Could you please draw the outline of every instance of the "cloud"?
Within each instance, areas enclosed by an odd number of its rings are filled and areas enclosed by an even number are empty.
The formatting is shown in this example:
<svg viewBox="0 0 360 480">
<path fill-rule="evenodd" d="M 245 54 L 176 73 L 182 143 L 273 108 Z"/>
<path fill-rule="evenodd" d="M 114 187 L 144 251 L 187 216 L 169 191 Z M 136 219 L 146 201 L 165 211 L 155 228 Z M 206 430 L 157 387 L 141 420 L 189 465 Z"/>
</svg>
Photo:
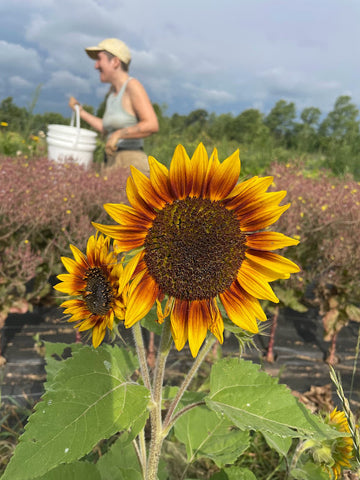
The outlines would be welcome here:
<svg viewBox="0 0 360 480">
<path fill-rule="evenodd" d="M 92 90 L 88 80 L 75 75 L 68 71 L 63 70 L 59 70 L 59 71 L 52 73 L 49 81 L 44 85 L 44 89 L 57 89 L 63 91 L 68 91 L 70 96 L 73 91 L 75 96 L 79 92 L 88 93 Z"/>
<path fill-rule="evenodd" d="M 11 43 L 0 39 L 0 61 L 1 71 L 7 75 L 15 75 L 24 76 L 32 78 L 43 71 L 42 65 L 39 53 L 33 48 L 25 47 L 19 44 Z"/>
</svg>

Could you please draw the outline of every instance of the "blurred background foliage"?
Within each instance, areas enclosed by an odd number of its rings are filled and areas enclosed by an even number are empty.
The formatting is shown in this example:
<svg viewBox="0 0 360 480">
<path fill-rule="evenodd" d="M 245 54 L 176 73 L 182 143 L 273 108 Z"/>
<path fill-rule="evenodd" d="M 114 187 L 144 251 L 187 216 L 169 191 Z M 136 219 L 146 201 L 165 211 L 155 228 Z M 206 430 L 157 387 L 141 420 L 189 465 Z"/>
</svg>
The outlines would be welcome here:
<svg viewBox="0 0 360 480">
<path fill-rule="evenodd" d="M 277 102 L 267 115 L 254 108 L 245 110 L 237 115 L 229 113 L 220 114 L 210 113 L 203 109 L 194 110 L 187 115 L 172 114 L 167 116 L 167 105 L 154 105 L 160 124 L 159 133 L 145 140 L 146 151 L 168 166 L 175 147 L 180 142 L 189 150 L 193 150 L 201 140 L 210 151 L 216 144 L 221 157 L 225 157 L 239 147 L 246 173 L 262 173 L 274 161 L 285 161 L 293 157 L 302 157 L 315 168 L 327 168 L 337 175 L 353 174 L 356 179 L 360 179 L 360 129 L 359 110 L 348 95 L 337 97 L 332 111 L 325 115 L 316 107 L 306 107 L 301 112 L 297 111 L 295 104 L 282 99 Z M 16 106 L 12 97 L 4 98 L 0 104 L 0 154 L 13 155 L 20 151 L 27 154 L 23 146 L 33 137 L 38 137 L 40 131 L 45 136 L 48 124 L 69 124 L 70 120 L 57 113 L 49 112 L 41 114 L 33 114 L 40 88 L 35 92 L 32 104 L 28 108 Z M 102 117 L 105 106 L 105 99 L 97 109 L 91 106 L 83 106 L 90 112 Z M 100 137 L 94 160 L 101 162 L 103 158 L 103 141 Z M 87 128 L 86 123 L 81 126 Z"/>
</svg>

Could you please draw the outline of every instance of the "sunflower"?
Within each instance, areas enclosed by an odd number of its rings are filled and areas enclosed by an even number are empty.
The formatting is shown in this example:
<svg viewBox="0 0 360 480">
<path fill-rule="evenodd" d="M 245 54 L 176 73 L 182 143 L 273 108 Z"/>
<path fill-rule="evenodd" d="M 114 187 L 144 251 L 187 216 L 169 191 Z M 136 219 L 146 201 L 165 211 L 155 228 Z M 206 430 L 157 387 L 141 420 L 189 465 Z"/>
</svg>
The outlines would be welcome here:
<svg viewBox="0 0 360 480">
<path fill-rule="evenodd" d="M 230 320 L 238 326 L 252 333 L 258 333 L 258 320 L 265 321 L 266 317 L 257 299 L 264 299 L 279 302 L 268 282 L 281 278 L 287 278 L 299 269 L 294 263 L 271 251 L 299 243 L 279 233 L 262 230 L 274 223 L 290 205 L 278 206 L 287 192 L 266 193 L 272 182 L 272 177 L 252 178 L 239 184 L 240 162 L 238 150 L 220 164 L 216 148 L 209 159 L 204 146 L 200 143 L 191 160 L 181 144 L 176 148 L 169 170 L 153 157 L 149 157 L 150 179 L 133 167 L 127 182 L 127 196 L 131 206 L 120 204 L 104 204 L 105 211 L 120 225 L 107 225 L 93 224 L 97 229 L 114 239 L 117 246 L 123 253 L 137 248 L 135 277 L 129 288 L 129 297 L 125 315 L 125 326 L 130 327 L 146 315 L 157 300 L 167 298 L 165 314 L 170 314 L 172 336 L 177 349 L 181 350 L 188 340 L 192 355 L 196 357 L 209 329 L 222 344 L 224 326 L 218 303 L 223 305 Z"/>
<path fill-rule="evenodd" d="M 124 319 L 125 308 L 124 304 L 123 293 L 126 282 L 123 266 L 118 260 L 115 252 L 110 250 L 110 238 L 99 235 L 88 238 L 86 256 L 75 245 L 70 245 L 75 260 L 67 257 L 62 257 L 62 261 L 68 273 L 56 277 L 62 281 L 53 287 L 57 290 L 77 298 L 64 301 L 61 305 L 65 309 L 64 313 L 71 315 L 69 322 L 79 322 L 74 326 L 80 331 L 92 330 L 92 341 L 94 348 L 98 347 L 104 338 L 106 329 L 112 330 L 115 316 L 119 319 Z"/>
<path fill-rule="evenodd" d="M 353 457 L 353 441 L 351 437 L 340 437 L 333 441 L 331 451 L 333 463 L 331 467 L 334 478 L 337 479 L 341 475 L 342 469 L 351 467 L 350 461 Z M 326 420 L 328 424 L 334 427 L 341 432 L 350 433 L 349 425 L 344 412 L 342 411 L 338 411 L 336 407 L 329 415 Z"/>
</svg>

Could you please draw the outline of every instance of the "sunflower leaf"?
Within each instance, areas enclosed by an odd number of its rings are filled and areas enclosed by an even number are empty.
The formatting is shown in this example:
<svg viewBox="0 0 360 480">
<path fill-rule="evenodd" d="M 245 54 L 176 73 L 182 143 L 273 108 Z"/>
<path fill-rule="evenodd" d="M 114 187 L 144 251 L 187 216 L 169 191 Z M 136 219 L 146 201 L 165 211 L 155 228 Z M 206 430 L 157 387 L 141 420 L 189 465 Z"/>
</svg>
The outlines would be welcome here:
<svg viewBox="0 0 360 480">
<path fill-rule="evenodd" d="M 256 480 L 255 476 L 249 469 L 236 466 L 230 466 L 232 467 L 225 468 L 213 475 L 210 480 Z"/>
<path fill-rule="evenodd" d="M 131 381 L 130 376 L 137 367 L 137 360 L 132 353 L 118 347 L 102 346 L 95 350 L 85 345 L 81 350 L 62 362 L 63 366 L 57 373 L 47 391 L 35 408 L 35 412 L 30 418 L 25 431 L 1 480 L 26 480 L 39 477 L 61 463 L 71 463 L 88 453 L 101 439 L 106 438 L 122 430 L 131 430 L 131 435 L 136 435 L 145 424 L 148 414 L 149 393 L 146 388 Z"/>
<path fill-rule="evenodd" d="M 222 467 L 227 464 L 233 464 L 236 460 L 249 446 L 249 433 L 245 431 L 241 431 L 237 429 L 233 429 L 233 424 L 224 416 L 220 417 L 214 412 L 210 410 L 204 405 L 192 409 L 185 413 L 176 421 L 174 431 L 178 440 L 185 444 L 189 463 L 193 462 L 197 458 L 209 458 L 215 462 L 218 467 Z"/>
<path fill-rule="evenodd" d="M 312 414 L 294 397 L 286 386 L 278 384 L 278 380 L 260 370 L 260 366 L 248 361 L 231 358 L 225 358 L 217 363 L 212 369 L 210 381 L 210 394 L 205 399 L 207 406 L 216 412 L 227 417 L 236 427 L 245 430 L 256 430 L 284 437 L 297 438 L 308 437 L 320 439 L 339 437 L 339 432 L 325 424 L 316 416 Z"/>
<path fill-rule="evenodd" d="M 86 462 L 79 462 L 81 461 L 68 464 L 63 464 L 56 467 L 46 474 L 40 477 L 37 477 L 36 480 L 97 480 L 101 480 L 102 478 L 98 470 L 97 465 Z"/>
</svg>

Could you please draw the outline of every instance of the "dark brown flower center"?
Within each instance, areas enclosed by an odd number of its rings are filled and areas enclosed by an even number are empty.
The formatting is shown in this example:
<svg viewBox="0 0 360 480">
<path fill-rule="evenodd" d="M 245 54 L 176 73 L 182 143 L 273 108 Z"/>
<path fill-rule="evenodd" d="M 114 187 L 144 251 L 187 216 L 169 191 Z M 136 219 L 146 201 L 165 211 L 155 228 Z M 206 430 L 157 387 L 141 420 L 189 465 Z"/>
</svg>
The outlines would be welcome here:
<svg viewBox="0 0 360 480">
<path fill-rule="evenodd" d="M 86 293 L 84 297 L 84 300 L 89 311 L 95 315 L 106 315 L 110 309 L 112 298 L 112 291 L 111 284 L 100 267 L 92 267 L 87 272 L 87 278 Z"/>
<path fill-rule="evenodd" d="M 145 262 L 150 274 L 158 284 L 164 294 L 183 300 L 198 300 L 212 298 L 227 289 L 236 278 L 237 274 L 245 255 L 245 235 L 241 232 L 239 222 L 234 213 L 226 209 L 221 202 L 214 202 L 208 199 L 198 198 L 186 198 L 166 205 L 157 215 L 145 239 Z"/>
</svg>

